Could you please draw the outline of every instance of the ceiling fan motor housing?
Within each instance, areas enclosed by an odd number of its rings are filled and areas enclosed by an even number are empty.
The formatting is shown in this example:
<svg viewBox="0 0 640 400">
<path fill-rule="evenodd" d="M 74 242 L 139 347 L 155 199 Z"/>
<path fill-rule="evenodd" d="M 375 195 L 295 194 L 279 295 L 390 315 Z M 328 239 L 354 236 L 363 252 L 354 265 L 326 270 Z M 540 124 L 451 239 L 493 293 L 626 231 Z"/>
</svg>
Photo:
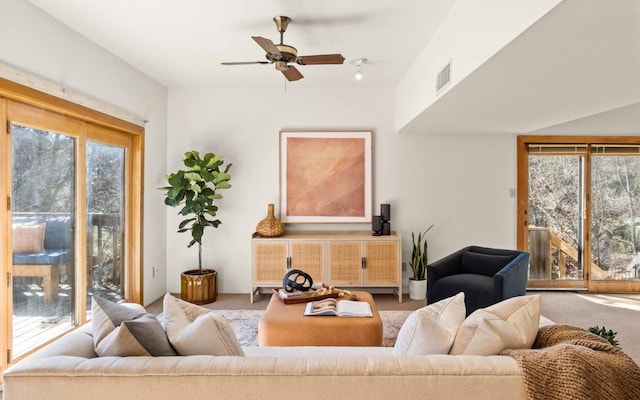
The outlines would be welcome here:
<svg viewBox="0 0 640 400">
<path fill-rule="evenodd" d="M 282 54 L 278 55 L 268 53 L 265 55 L 266 59 L 272 62 L 282 61 L 286 63 L 295 62 L 297 58 L 297 49 L 291 46 L 284 44 L 277 44 L 276 47 L 280 52 Z"/>
</svg>

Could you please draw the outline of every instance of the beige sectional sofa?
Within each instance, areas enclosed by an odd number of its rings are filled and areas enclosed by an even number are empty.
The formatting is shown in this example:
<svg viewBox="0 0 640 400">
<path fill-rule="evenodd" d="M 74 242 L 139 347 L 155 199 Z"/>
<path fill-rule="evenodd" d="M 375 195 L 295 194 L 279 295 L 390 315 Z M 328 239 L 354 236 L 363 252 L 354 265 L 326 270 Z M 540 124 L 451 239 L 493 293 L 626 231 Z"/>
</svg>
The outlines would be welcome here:
<svg viewBox="0 0 640 400">
<path fill-rule="evenodd" d="M 88 324 L 65 336 L 10 368 L 4 375 L 4 400 L 31 400 L 172 399 L 286 399 L 290 398 L 327 399 L 441 399 L 508 400 L 525 399 L 524 377 L 516 361 L 508 356 L 442 355 L 410 356 L 392 356 L 393 348 L 377 347 L 242 347 L 246 357 L 228 356 L 100 357 L 95 354 L 91 326 Z"/>
<path fill-rule="evenodd" d="M 460 293 L 410 313 L 400 330 L 394 347 L 242 347 L 228 321 L 201 307 L 164 295 L 162 317 L 147 313 L 139 304 L 121 305 L 97 298 L 92 302 L 92 322 L 72 332 L 8 369 L 4 375 L 4 400 L 75 399 L 281 399 L 286 398 L 333 399 L 492 399 L 534 399 L 563 400 L 567 398 L 594 399 L 640 399 L 640 367 L 629 357 L 606 340 L 581 328 L 554 324 L 539 314 L 540 296 L 518 296 L 476 311 L 465 318 L 464 294 Z M 597 372 L 585 374 L 590 365 L 599 365 Z"/>
</svg>

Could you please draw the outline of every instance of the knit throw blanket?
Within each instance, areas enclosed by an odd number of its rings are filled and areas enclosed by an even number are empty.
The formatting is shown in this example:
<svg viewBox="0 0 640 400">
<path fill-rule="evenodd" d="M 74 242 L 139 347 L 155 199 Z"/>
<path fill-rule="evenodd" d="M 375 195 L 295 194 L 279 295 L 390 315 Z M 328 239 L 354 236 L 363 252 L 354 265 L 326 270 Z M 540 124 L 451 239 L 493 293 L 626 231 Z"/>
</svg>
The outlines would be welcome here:
<svg viewBox="0 0 640 400">
<path fill-rule="evenodd" d="M 541 328 L 531 349 L 521 350 L 507 350 L 501 353 L 512 357 L 518 362 L 523 373 L 527 395 L 529 400 L 565 400 L 640 399 L 640 367 L 627 355 L 604 339 L 581 328 L 565 325 L 552 325 Z"/>
</svg>

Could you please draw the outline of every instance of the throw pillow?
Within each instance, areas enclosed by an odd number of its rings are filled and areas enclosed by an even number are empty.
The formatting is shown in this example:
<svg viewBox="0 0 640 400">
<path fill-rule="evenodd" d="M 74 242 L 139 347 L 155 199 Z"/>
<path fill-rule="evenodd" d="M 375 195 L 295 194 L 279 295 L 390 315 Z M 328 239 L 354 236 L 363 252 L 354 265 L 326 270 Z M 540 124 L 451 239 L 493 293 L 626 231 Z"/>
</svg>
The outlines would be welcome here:
<svg viewBox="0 0 640 400">
<path fill-rule="evenodd" d="M 29 223 L 15 224 L 12 225 L 13 238 L 12 247 L 13 253 L 40 253 L 44 251 L 44 238 L 46 223 L 38 223 L 34 221 Z"/>
<path fill-rule="evenodd" d="M 155 316 L 146 312 L 143 307 L 135 308 L 119 304 L 93 296 L 91 312 L 92 320 L 92 328 L 94 340 L 94 349 L 99 356 L 172 356 L 177 354 L 169 342 L 161 324 Z"/>
<path fill-rule="evenodd" d="M 540 315 L 540 295 L 514 297 L 503 301 L 486 308 L 477 310 L 467 317 L 459 329 L 449 354 L 496 355 L 506 349 L 520 349 L 531 348 L 538 331 Z"/>
<path fill-rule="evenodd" d="M 223 317 L 215 315 L 211 310 L 188 303 L 178 299 L 167 293 L 163 300 L 164 327 L 170 342 L 180 355 L 190 355 L 245 356 L 229 322 Z"/>
<path fill-rule="evenodd" d="M 400 329 L 393 351 L 393 355 L 406 355 L 447 354 L 450 350 L 460 326 L 465 319 L 465 313 L 464 293 L 460 292 L 456 295 L 426 306 L 411 313 Z"/>
<path fill-rule="evenodd" d="M 462 253 L 461 272 L 464 273 L 479 274 L 489 276 L 493 276 L 516 257 L 512 255 L 496 255 L 472 252 L 467 250 Z"/>
<path fill-rule="evenodd" d="M 190 323 L 195 321 L 199 316 L 211 313 L 212 310 L 205 307 L 199 306 L 194 304 L 172 296 L 168 293 L 166 293 L 164 298 L 163 298 L 163 308 L 167 309 L 167 306 L 164 302 L 168 301 L 172 302 L 168 306 L 178 305 L 182 310 Z"/>
</svg>

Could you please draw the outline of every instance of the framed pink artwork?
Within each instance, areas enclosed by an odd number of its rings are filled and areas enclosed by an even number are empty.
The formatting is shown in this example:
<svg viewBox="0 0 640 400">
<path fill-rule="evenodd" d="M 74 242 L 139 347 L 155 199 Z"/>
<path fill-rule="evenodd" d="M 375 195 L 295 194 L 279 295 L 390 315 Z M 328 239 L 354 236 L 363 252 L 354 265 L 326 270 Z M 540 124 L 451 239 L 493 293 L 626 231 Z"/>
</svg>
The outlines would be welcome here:
<svg viewBox="0 0 640 400">
<path fill-rule="evenodd" d="M 371 223 L 371 131 L 280 131 L 280 220 L 285 223 Z"/>
</svg>

